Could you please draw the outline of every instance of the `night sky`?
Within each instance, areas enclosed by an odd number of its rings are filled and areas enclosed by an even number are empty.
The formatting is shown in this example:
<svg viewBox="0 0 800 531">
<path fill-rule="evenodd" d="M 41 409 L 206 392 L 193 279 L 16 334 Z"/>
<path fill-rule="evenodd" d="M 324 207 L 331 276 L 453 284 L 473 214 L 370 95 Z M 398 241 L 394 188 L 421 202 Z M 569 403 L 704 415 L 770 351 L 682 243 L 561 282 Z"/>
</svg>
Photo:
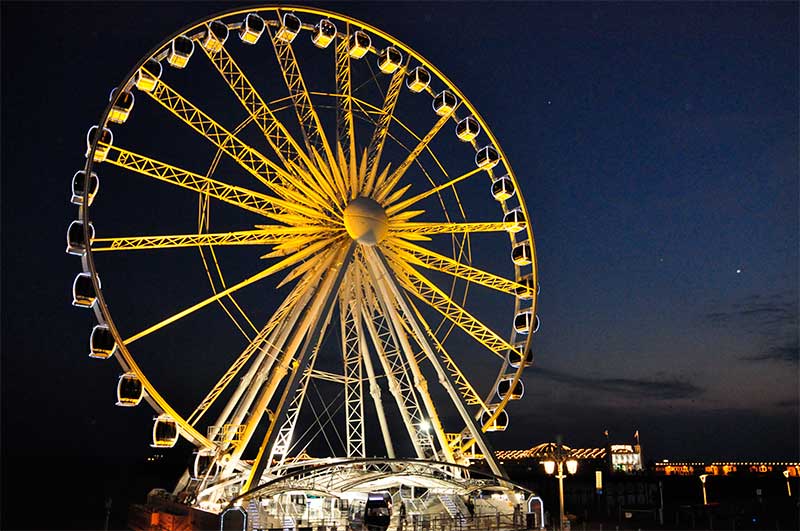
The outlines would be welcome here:
<svg viewBox="0 0 800 531">
<path fill-rule="evenodd" d="M 526 398 L 512 407 L 510 430 L 491 439 L 496 448 L 527 448 L 563 434 L 566 443 L 575 447 L 602 446 L 607 428 L 613 441 L 630 442 L 638 428 L 646 459 L 798 459 L 798 7 L 796 3 L 667 3 L 423 3 L 319 4 L 385 30 L 429 59 L 465 93 L 490 125 L 517 173 L 532 219 L 542 287 L 539 307 L 543 327 L 535 338 L 536 366 L 525 373 Z M 148 455 L 151 410 L 121 411 L 112 404 L 118 365 L 85 356 L 92 317 L 70 305 L 72 280 L 79 269 L 79 259 L 64 254 L 64 234 L 77 209 L 68 202 L 71 175 L 83 165 L 86 129 L 100 116 L 110 91 L 152 46 L 187 23 L 230 7 L 230 3 L 2 3 L 2 441 L 4 466 L 27 459 L 39 462 L 37 470 L 55 470 L 61 463 L 93 457 L 105 462 Z M 4 491 L 21 477 L 19 467 L 3 473 Z M 135 206 L 151 215 L 157 202 Z"/>
</svg>

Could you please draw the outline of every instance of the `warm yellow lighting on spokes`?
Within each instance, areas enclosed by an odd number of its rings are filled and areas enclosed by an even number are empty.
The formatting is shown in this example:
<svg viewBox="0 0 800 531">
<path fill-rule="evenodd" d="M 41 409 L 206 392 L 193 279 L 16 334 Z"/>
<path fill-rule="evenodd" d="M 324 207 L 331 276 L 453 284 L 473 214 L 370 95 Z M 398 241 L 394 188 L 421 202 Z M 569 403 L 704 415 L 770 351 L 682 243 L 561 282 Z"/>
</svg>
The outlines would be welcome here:
<svg viewBox="0 0 800 531">
<path fill-rule="evenodd" d="M 578 465 L 578 461 L 573 459 L 571 460 L 567 460 L 566 463 L 567 469 L 569 474 L 575 474 L 577 471 Z"/>
<path fill-rule="evenodd" d="M 556 463 L 553 461 L 544 461 L 542 463 L 547 474 L 550 475 L 554 473 Z"/>
</svg>

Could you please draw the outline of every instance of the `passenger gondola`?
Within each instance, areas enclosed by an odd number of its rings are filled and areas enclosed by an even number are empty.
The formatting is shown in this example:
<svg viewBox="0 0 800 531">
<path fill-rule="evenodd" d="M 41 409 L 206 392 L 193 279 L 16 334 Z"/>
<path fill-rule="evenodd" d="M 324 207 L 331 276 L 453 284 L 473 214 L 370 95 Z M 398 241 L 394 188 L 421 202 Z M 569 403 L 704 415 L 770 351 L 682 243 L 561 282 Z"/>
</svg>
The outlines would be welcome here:
<svg viewBox="0 0 800 531">
<path fill-rule="evenodd" d="M 178 431 L 177 424 L 173 418 L 165 413 L 155 419 L 153 429 L 153 441 L 150 447 L 159 448 L 171 448 L 175 446 L 178 438 Z"/>
<path fill-rule="evenodd" d="M 94 162 L 101 162 L 105 161 L 111 145 L 113 144 L 113 134 L 110 129 L 103 127 L 93 158 Z M 91 127 L 87 133 L 87 149 L 85 155 L 88 158 L 91 152 L 92 144 L 99 128 L 97 125 Z"/>
<path fill-rule="evenodd" d="M 480 126 L 478 121 L 472 116 L 467 116 L 459 121 L 456 126 L 456 137 L 463 142 L 469 142 L 476 138 L 480 132 Z"/>
<path fill-rule="evenodd" d="M 106 325 L 96 325 L 93 329 L 90 336 L 90 350 L 89 357 L 99 359 L 108 359 L 116 353 L 117 345 L 112 333 Z"/>
<path fill-rule="evenodd" d="M 532 309 L 526 309 L 516 313 L 514 320 L 514 327 L 517 333 L 524 334 L 535 333 L 539 330 L 540 322 L 538 316 L 533 315 Z"/>
<path fill-rule="evenodd" d="M 210 52 L 215 53 L 221 50 L 229 35 L 228 27 L 223 22 L 216 20 L 207 24 L 205 35 L 201 43 L 204 48 Z"/>
<path fill-rule="evenodd" d="M 348 44 L 348 52 L 351 57 L 355 59 L 362 59 L 371 48 L 371 38 L 365 31 L 357 30 L 350 36 Z"/>
<path fill-rule="evenodd" d="M 312 36 L 312 41 L 315 46 L 323 49 L 328 47 L 335 37 L 337 33 L 337 29 L 333 22 L 327 19 L 322 19 L 315 25 Z"/>
<path fill-rule="evenodd" d="M 515 293 L 518 298 L 524 300 L 529 300 L 533 298 L 534 288 L 534 280 L 532 274 L 523 277 L 516 282 L 521 286 L 516 288 L 515 289 Z"/>
<path fill-rule="evenodd" d="M 151 92 L 155 87 L 162 74 L 162 68 L 161 63 L 157 60 L 151 57 L 137 72 L 135 78 L 135 84 L 138 89 L 147 92 Z"/>
<path fill-rule="evenodd" d="M 511 389 L 511 385 L 513 381 L 513 375 L 507 375 L 498 382 L 496 390 L 496 394 L 501 400 L 508 394 Z M 509 399 L 512 400 L 518 400 L 522 398 L 524 394 L 524 386 L 522 380 L 518 380 L 511 393 Z"/>
<path fill-rule="evenodd" d="M 492 168 L 498 164 L 500 160 L 500 155 L 494 146 L 488 145 L 477 151 L 475 157 L 475 164 L 482 169 L 487 170 Z"/>
<path fill-rule="evenodd" d="M 71 186 L 71 203 L 77 205 L 84 205 L 85 188 L 86 182 L 85 171 L 81 170 L 74 174 Z M 95 172 L 91 172 L 89 179 L 88 205 L 91 206 L 99 187 L 99 179 Z"/>
<path fill-rule="evenodd" d="M 506 411 L 502 410 L 494 420 L 485 429 L 490 432 L 499 431 L 505 431 L 509 423 L 509 417 Z M 489 419 L 494 413 L 495 409 L 490 407 L 488 411 L 485 410 L 481 415 L 480 422 L 485 427 Z"/>
<path fill-rule="evenodd" d="M 73 292 L 73 305 L 79 307 L 92 308 L 96 302 L 97 297 L 92 280 L 91 273 L 84 272 L 77 275 L 73 283 L 72 294 Z M 100 281 L 98 276 L 98 285 Z"/>
<path fill-rule="evenodd" d="M 520 364 L 527 368 L 533 365 L 534 359 L 532 349 L 527 350 L 523 359 L 522 353 L 525 346 L 525 341 L 516 344 L 514 349 L 509 351 L 508 358 L 509 365 L 514 368 L 519 368 Z"/>
<path fill-rule="evenodd" d="M 265 28 L 264 20 L 258 15 L 254 13 L 251 13 L 246 16 L 239 33 L 240 39 L 247 44 L 256 44 L 262 35 Z"/>
<path fill-rule="evenodd" d="M 294 13 L 285 13 L 282 18 L 280 26 L 275 34 L 275 38 L 284 42 L 291 43 L 296 38 L 302 27 L 302 22 Z"/>
<path fill-rule="evenodd" d="M 406 85 L 408 89 L 415 93 L 419 93 L 426 89 L 429 85 L 431 80 L 431 75 L 426 69 L 420 66 L 418 66 L 409 72 L 406 81 Z"/>
<path fill-rule="evenodd" d="M 505 230 L 510 233 L 516 233 L 522 231 L 525 227 L 525 217 L 520 206 L 509 211 L 504 215 L 503 224 Z"/>
<path fill-rule="evenodd" d="M 495 200 L 500 201 L 506 201 L 515 195 L 515 188 L 512 180 L 508 175 L 504 175 L 492 181 L 491 192 Z"/>
<path fill-rule="evenodd" d="M 449 114 L 454 110 L 458 102 L 456 96 L 451 92 L 447 90 L 443 90 L 434 97 L 432 103 L 433 109 L 437 115 L 442 116 Z"/>
<path fill-rule="evenodd" d="M 116 88 L 111 91 L 109 98 L 109 102 L 114 102 L 107 118 L 112 122 L 122 124 L 127 120 L 133 108 L 135 99 L 133 94 L 129 91 L 123 91 L 116 99 Z"/>
<path fill-rule="evenodd" d="M 175 38 L 170 45 L 167 60 L 170 65 L 175 68 L 181 69 L 186 67 L 190 58 L 194 52 L 194 43 L 189 37 L 182 35 Z"/>
<path fill-rule="evenodd" d="M 116 405 L 123 407 L 133 407 L 138 405 L 141 401 L 143 397 L 144 391 L 142 383 L 134 372 L 123 373 L 119 378 L 117 388 L 117 400 Z"/>
<path fill-rule="evenodd" d="M 532 250 L 529 242 L 527 240 L 517 244 L 512 248 L 512 252 L 511 254 L 513 263 L 519 266 L 529 265 L 532 261 Z"/>
<path fill-rule="evenodd" d="M 403 56 L 399 50 L 391 46 L 390 46 L 380 51 L 378 59 L 378 66 L 381 71 L 386 74 L 393 74 L 396 70 L 402 66 Z"/>
<path fill-rule="evenodd" d="M 70 223 L 67 232 L 67 245 L 66 252 L 73 255 L 82 256 L 86 254 L 86 247 L 84 239 L 84 226 L 83 222 L 79 220 L 75 220 Z M 94 227 L 90 221 L 88 228 L 89 228 L 89 238 L 91 241 L 94 237 Z"/>
<path fill-rule="evenodd" d="M 355 500 L 350 503 L 348 509 L 348 518 L 351 531 L 386 531 L 390 523 L 392 512 L 392 506 L 391 495 L 387 492 L 374 492 L 368 494 L 366 500 L 362 499 Z"/>
</svg>

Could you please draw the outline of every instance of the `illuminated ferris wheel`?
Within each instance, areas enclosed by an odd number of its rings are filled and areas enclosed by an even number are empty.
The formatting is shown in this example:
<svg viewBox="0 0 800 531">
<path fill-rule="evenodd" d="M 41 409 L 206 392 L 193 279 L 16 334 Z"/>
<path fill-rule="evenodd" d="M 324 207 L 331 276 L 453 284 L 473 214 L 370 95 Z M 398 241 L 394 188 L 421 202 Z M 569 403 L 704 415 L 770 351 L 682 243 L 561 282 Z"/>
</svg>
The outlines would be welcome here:
<svg viewBox="0 0 800 531">
<path fill-rule="evenodd" d="M 151 445 L 171 448 L 181 437 L 197 447 L 197 458 L 177 487 L 194 503 L 218 503 L 289 472 L 314 437 L 340 439 L 325 458 L 357 460 L 372 455 L 463 465 L 479 452 L 495 475 L 502 475 L 483 433 L 504 430 L 509 422 L 507 404 L 523 396 L 522 370 L 532 363 L 531 338 L 538 328 L 536 259 L 529 218 L 515 175 L 487 124 L 458 88 L 418 53 L 380 30 L 343 15 L 312 8 L 265 7 L 216 15 L 171 35 L 144 57 L 113 92 L 100 122 L 87 135 L 86 166 L 72 178 L 72 201 L 80 210 L 67 232 L 68 252 L 81 257 L 83 269 L 73 283 L 73 305 L 93 309 L 97 322 L 90 334 L 90 357 L 117 360 L 123 369 L 117 384 L 117 405 L 136 406 L 144 399 L 156 411 Z M 214 342 L 224 331 L 237 337 L 223 348 Z"/>
</svg>

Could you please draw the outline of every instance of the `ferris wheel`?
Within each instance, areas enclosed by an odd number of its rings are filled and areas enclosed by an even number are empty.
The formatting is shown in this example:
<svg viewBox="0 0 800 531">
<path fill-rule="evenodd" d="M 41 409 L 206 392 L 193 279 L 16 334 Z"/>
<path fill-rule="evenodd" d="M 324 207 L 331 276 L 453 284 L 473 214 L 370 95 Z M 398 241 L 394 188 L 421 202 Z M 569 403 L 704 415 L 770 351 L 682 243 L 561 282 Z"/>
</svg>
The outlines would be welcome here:
<svg viewBox="0 0 800 531">
<path fill-rule="evenodd" d="M 532 364 L 531 338 L 538 328 L 536 258 L 530 220 L 516 177 L 499 144 L 478 111 L 446 76 L 411 48 L 382 31 L 350 17 L 319 9 L 283 6 L 231 11 L 197 22 L 166 38 L 139 62 L 112 93 L 102 119 L 87 134 L 86 165 L 72 177 L 72 201 L 79 209 L 67 232 L 67 252 L 81 257 L 82 269 L 73 283 L 73 305 L 92 309 L 97 321 L 88 337 L 91 358 L 116 359 L 123 369 L 117 383 L 117 405 L 131 407 L 146 401 L 155 411 L 151 446 L 165 449 L 183 438 L 197 448 L 197 459 L 177 488 L 191 491 L 193 501 L 226 499 L 287 472 L 316 436 L 340 440 L 326 457 L 355 459 L 378 455 L 463 465 L 480 453 L 494 474 L 503 476 L 483 433 L 503 430 L 509 425 L 508 403 L 523 397 L 522 371 Z"/>
</svg>

